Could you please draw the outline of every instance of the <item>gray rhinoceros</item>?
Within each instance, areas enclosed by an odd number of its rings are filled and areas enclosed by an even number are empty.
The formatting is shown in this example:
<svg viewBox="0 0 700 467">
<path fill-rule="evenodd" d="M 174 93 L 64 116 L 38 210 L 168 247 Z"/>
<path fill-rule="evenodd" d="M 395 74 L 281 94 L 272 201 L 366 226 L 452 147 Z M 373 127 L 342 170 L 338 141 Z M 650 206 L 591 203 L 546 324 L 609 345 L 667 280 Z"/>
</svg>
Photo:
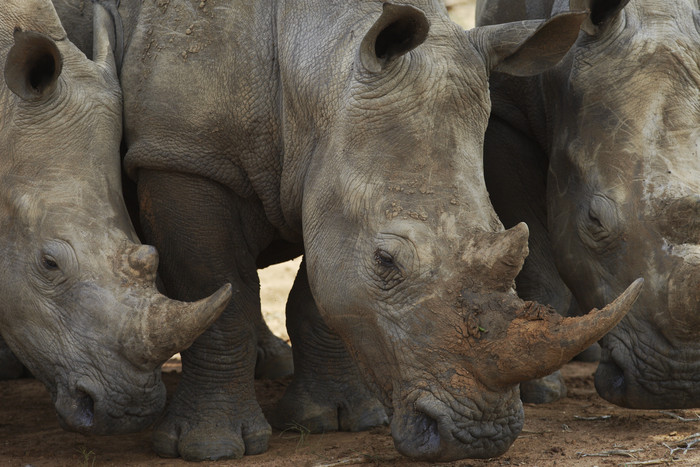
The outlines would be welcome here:
<svg viewBox="0 0 700 467">
<path fill-rule="evenodd" d="M 700 9 L 697 0 L 569 1 L 486 0 L 478 5 L 478 24 L 485 25 L 530 18 L 543 18 L 570 9 L 588 8 L 592 12 L 575 46 L 558 66 L 538 77 L 522 78 L 494 75 L 491 87 L 494 106 L 485 146 L 486 182 L 497 212 L 506 225 L 526 220 L 532 229 L 531 251 L 540 250 L 538 257 L 531 256 L 518 290 L 542 300 L 542 294 L 563 297 L 566 289 L 548 290 L 553 262 L 580 304 L 587 307 L 599 305 L 623 289 L 630 278 L 645 277 L 646 287 L 633 309 L 617 327 L 601 340 L 602 356 L 594 381 L 600 395 L 613 403 L 632 408 L 687 408 L 700 406 L 700 68 Z"/>
<path fill-rule="evenodd" d="M 400 453 L 432 461 L 495 456 L 506 450 L 522 428 L 523 416 L 517 382 L 550 372 L 606 332 L 623 316 L 641 289 L 638 281 L 611 308 L 568 320 L 535 303 L 520 301 L 512 285 L 527 253 L 528 229 L 523 223 L 505 232 L 490 204 L 483 180 L 482 145 L 489 114 L 488 75 L 492 68 L 516 74 L 533 74 L 557 62 L 577 36 L 582 14 L 563 15 L 548 22 L 534 21 L 465 31 L 450 21 L 440 1 L 383 2 L 379 1 L 272 1 L 227 3 L 216 0 L 123 1 L 125 53 L 121 78 L 125 96 L 126 171 L 137 181 L 143 230 L 163 256 L 159 271 L 169 292 L 184 300 L 225 282 L 233 283 L 234 296 L 226 311 L 183 355 L 183 377 L 168 409 L 154 431 L 154 448 L 160 455 L 209 460 L 265 451 L 271 430 L 255 399 L 253 383 L 259 311 L 257 267 L 262 258 L 283 257 L 285 245 L 304 245 L 305 264 L 293 289 L 289 326 L 295 354 L 295 378 L 284 404 L 299 425 L 324 426 L 332 418 L 339 427 L 361 428 L 384 419 L 370 400 L 348 395 L 362 386 L 337 374 L 358 362 L 361 373 L 392 414 L 392 434 Z M 322 373 L 340 384 L 326 393 L 313 379 Z"/>
<path fill-rule="evenodd" d="M 209 298 L 193 304 L 170 300 L 157 292 L 154 282 L 158 259 L 154 247 L 139 244 L 122 201 L 119 153 L 122 111 L 121 94 L 109 41 L 110 19 L 101 8 L 96 16 L 95 61 L 90 61 L 68 40 L 50 0 L 4 0 L 0 12 L 0 58 L 5 76 L 0 82 L 0 149 L 0 334 L 25 365 L 48 387 L 62 426 L 79 432 L 114 433 L 144 429 L 159 415 L 166 401 L 159 366 L 173 353 L 185 348 L 221 313 L 231 295 L 228 285 Z"/>
</svg>

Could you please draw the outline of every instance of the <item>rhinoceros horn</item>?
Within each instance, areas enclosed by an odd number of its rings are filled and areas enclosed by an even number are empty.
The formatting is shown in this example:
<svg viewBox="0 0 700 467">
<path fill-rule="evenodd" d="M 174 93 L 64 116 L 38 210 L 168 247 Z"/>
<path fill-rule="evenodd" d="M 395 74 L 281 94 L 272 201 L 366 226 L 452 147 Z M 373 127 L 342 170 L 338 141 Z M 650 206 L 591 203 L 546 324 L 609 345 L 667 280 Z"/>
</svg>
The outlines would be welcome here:
<svg viewBox="0 0 700 467">
<path fill-rule="evenodd" d="M 217 319 L 228 303 L 232 294 L 232 288 L 230 284 L 225 284 L 210 296 L 195 302 L 182 302 L 170 299 L 160 294 L 153 294 L 143 320 L 134 331 L 138 339 L 136 343 L 136 354 L 132 353 L 135 358 L 132 362 L 140 358 L 142 363 L 150 364 L 157 366 L 165 362 L 174 354 L 185 349 Z"/>
<path fill-rule="evenodd" d="M 210 296 L 195 302 L 184 302 L 171 299 L 158 292 L 154 285 L 158 262 L 158 257 L 154 247 L 146 245 L 135 246 L 127 253 L 124 265 L 126 275 L 133 280 L 132 288 L 140 292 L 137 305 L 128 311 L 128 317 L 122 331 L 122 346 L 127 358 L 134 364 L 150 369 L 159 366 L 174 354 L 185 349 L 216 320 L 226 307 L 232 295 L 231 284 L 225 284 Z"/>
<path fill-rule="evenodd" d="M 641 291 L 644 281 L 640 278 L 635 281 L 613 302 L 600 310 L 594 309 L 584 316 L 565 318 L 556 313 L 553 309 L 533 302 L 523 302 L 517 312 L 515 317 L 499 337 L 500 348 L 495 340 L 484 340 L 484 348 L 480 350 L 490 365 L 481 372 L 485 379 L 497 384 L 512 384 L 547 375 L 570 360 L 576 355 L 598 340 L 617 324 L 631 308 Z"/>
<path fill-rule="evenodd" d="M 529 252 L 528 245 L 529 230 L 526 223 L 522 222 L 503 232 L 484 232 L 476 239 L 476 243 L 470 248 L 464 259 L 465 263 L 472 265 L 473 269 L 491 272 L 480 279 L 486 289 L 504 292 L 514 287 L 514 280 L 520 271 Z"/>
</svg>

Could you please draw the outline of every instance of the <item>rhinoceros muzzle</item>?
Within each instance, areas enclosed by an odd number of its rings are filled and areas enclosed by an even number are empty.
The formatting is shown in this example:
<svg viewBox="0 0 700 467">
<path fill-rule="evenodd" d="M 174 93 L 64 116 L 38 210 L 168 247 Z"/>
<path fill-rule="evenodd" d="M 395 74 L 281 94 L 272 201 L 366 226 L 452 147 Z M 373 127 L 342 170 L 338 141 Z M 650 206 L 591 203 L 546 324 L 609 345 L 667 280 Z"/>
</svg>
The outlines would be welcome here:
<svg viewBox="0 0 700 467">
<path fill-rule="evenodd" d="M 165 387 L 156 372 L 138 375 L 140 380 L 129 388 L 124 387 L 124 381 L 116 380 L 106 384 L 97 383 L 86 377 L 78 377 L 74 382 L 65 384 L 59 383 L 53 398 L 60 425 L 66 430 L 89 434 L 99 435 L 129 433 L 143 430 L 155 421 L 165 406 L 166 396 Z"/>
<path fill-rule="evenodd" d="M 647 342 L 636 342 L 631 345 L 627 344 L 627 333 L 621 324 L 621 329 L 617 329 L 605 336 L 601 342 L 602 351 L 601 359 L 595 374 L 595 387 L 600 396 L 618 406 L 636 409 L 671 409 L 696 408 L 700 406 L 700 350 L 696 344 L 688 343 L 676 346 L 657 333 L 641 334 L 657 344 L 660 349 L 656 349 Z M 667 379 L 667 373 L 675 374 L 675 379 Z"/>
<path fill-rule="evenodd" d="M 449 405 L 431 394 L 424 394 L 415 401 L 410 410 L 397 410 L 392 420 L 392 434 L 397 450 L 406 456 L 433 462 L 447 462 L 467 458 L 490 458 L 504 453 L 516 438 L 522 429 L 524 417 L 521 403 L 515 391 L 514 397 L 502 400 L 497 414 L 491 412 L 485 413 L 475 407 L 474 401 L 454 399 Z"/>
</svg>

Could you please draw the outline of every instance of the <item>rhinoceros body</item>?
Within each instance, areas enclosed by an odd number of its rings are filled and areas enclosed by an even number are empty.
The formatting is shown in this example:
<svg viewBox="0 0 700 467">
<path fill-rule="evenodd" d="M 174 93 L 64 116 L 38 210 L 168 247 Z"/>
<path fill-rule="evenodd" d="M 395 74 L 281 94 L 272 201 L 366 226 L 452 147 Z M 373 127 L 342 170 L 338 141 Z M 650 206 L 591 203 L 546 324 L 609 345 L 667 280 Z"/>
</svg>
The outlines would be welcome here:
<svg viewBox="0 0 700 467">
<path fill-rule="evenodd" d="M 491 87 L 494 107 L 485 145 L 486 178 L 496 210 L 506 225 L 526 220 L 531 228 L 531 255 L 518 282 L 519 292 L 547 303 L 569 304 L 566 287 L 552 273 L 558 270 L 579 304 L 587 308 L 602 303 L 624 288 L 628 278 L 644 276 L 646 287 L 630 314 L 600 342 L 603 350 L 596 376 L 597 391 L 612 403 L 633 408 L 687 408 L 700 406 L 700 68 L 700 10 L 697 0 L 654 1 L 645 0 L 598 2 L 576 1 L 486 1 L 478 4 L 478 24 L 493 24 L 530 18 L 543 18 L 569 8 L 591 8 L 591 18 L 573 49 L 558 66 L 538 77 L 517 79 L 495 75 Z"/>
<path fill-rule="evenodd" d="M 617 321 L 639 291 L 638 283 L 611 309 L 566 322 L 536 304 L 522 302 L 513 291 L 513 281 L 527 253 L 527 229 L 523 224 L 504 232 L 487 198 L 481 162 L 482 143 L 490 106 L 487 82 L 491 67 L 514 73 L 534 73 L 556 62 L 576 36 L 582 15 L 565 15 L 538 29 L 539 21 L 466 32 L 450 21 L 441 2 L 294 1 L 230 2 L 169 1 L 122 2 L 126 46 L 121 76 L 125 99 L 126 170 L 137 183 L 143 231 L 161 255 L 160 273 L 169 293 L 183 300 L 201 295 L 226 282 L 233 284 L 233 298 L 224 314 L 183 355 L 183 377 L 170 406 L 154 431 L 154 447 L 160 455 L 199 459 L 233 457 L 265 451 L 271 430 L 254 398 L 253 379 L 260 328 L 257 265 L 284 256 L 289 246 L 303 247 L 305 259 L 290 298 L 288 325 L 295 356 L 295 379 L 283 401 L 277 423 L 292 422 L 317 429 L 358 429 L 384 421 L 384 414 L 351 376 L 360 373 L 392 414 L 392 433 L 398 450 L 410 456 L 434 460 L 493 456 L 505 451 L 522 427 L 522 410 L 516 383 L 551 371 Z M 555 44 L 550 55 L 531 58 L 530 46 L 543 41 Z M 78 10 L 55 1 L 69 15 Z M 525 357 L 537 352 L 537 362 Z"/>
<path fill-rule="evenodd" d="M 121 94 L 108 37 L 109 18 L 102 9 L 96 17 L 95 62 L 89 60 L 68 40 L 50 0 L 6 0 L 0 9 L 0 58 L 5 76 L 0 83 L 0 148 L 0 324 L 0 333 L 15 354 L 50 391 L 62 426 L 83 432 L 110 433 L 144 429 L 158 416 L 166 400 L 158 366 L 174 352 L 186 347 L 222 310 L 231 292 L 225 289 L 207 302 L 191 305 L 169 300 L 157 292 L 154 285 L 157 258 L 154 247 L 139 245 L 122 200 L 119 155 L 121 128 Z M 184 330 L 163 320 L 181 318 Z"/>
</svg>

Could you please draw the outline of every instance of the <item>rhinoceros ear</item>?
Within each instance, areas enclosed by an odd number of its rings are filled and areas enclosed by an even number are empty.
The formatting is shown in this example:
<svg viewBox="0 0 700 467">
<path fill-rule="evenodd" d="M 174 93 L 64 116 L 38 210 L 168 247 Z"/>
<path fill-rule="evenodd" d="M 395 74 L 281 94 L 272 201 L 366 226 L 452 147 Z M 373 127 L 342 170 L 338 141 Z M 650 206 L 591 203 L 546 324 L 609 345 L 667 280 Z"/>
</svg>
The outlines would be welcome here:
<svg viewBox="0 0 700 467">
<path fill-rule="evenodd" d="M 545 21 L 541 20 L 532 20 L 487 26 L 478 27 L 468 31 L 475 46 L 480 49 L 485 58 L 490 69 L 496 71 L 516 76 L 530 76 L 538 74 L 554 66 L 562 59 L 577 40 L 582 22 L 588 17 L 587 12 L 569 12 L 557 15 Z"/>
<path fill-rule="evenodd" d="M 50 37 L 37 32 L 16 30 L 14 34 L 15 43 L 8 54 L 4 71 L 5 81 L 12 92 L 24 100 L 33 101 L 48 95 L 55 89 L 58 78 L 62 70 L 62 57 L 55 42 Z"/>
<path fill-rule="evenodd" d="M 592 35 L 596 34 L 616 17 L 624 8 L 628 4 L 630 0 L 570 0 L 570 10 L 590 10 L 590 17 L 583 23 L 582 28 L 587 34 Z"/>
<path fill-rule="evenodd" d="M 409 5 L 397 5 L 384 2 L 382 14 L 368 32 L 361 44 L 360 53 L 360 59 L 363 66 L 371 72 L 379 72 L 396 59 L 412 50 L 424 42 L 428 35 L 430 25 L 428 19 L 422 11 Z"/>
<path fill-rule="evenodd" d="M 119 0 L 93 0 L 93 58 L 96 63 L 101 64 L 116 76 L 121 67 L 124 50 L 123 24 L 118 9 Z"/>
</svg>

